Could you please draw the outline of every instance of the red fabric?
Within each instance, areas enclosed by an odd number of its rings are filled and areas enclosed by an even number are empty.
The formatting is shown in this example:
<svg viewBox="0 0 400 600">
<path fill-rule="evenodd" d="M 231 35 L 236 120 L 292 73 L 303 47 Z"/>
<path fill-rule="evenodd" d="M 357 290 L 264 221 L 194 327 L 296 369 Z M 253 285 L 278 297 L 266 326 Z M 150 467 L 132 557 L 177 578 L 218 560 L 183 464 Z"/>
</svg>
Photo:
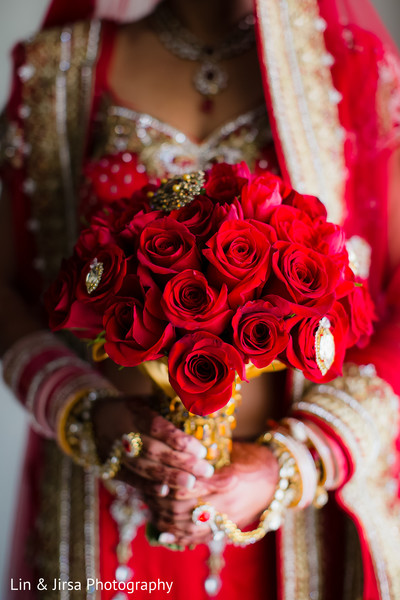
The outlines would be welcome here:
<svg viewBox="0 0 400 600">
<path fill-rule="evenodd" d="M 144 600 L 151 598 L 157 600 L 190 598 L 190 600 L 210 600 L 204 589 L 204 582 L 208 572 L 206 563 L 209 553 L 206 545 L 196 546 L 193 550 L 187 549 L 173 552 L 161 546 L 150 546 L 146 538 L 144 526 L 141 526 L 132 545 L 132 558 L 129 564 L 134 572 L 133 580 L 146 582 L 155 581 L 174 582 L 170 594 L 161 590 L 150 595 L 148 591 L 137 589 L 134 593 L 135 599 Z M 274 557 L 274 536 L 270 533 L 262 541 L 244 548 L 238 548 L 231 545 L 227 546 L 224 553 L 225 565 L 221 573 L 222 585 L 220 593 L 216 596 L 216 600 L 240 600 L 247 598 L 254 600 L 275 600 L 276 594 L 274 579 L 275 564 Z M 115 550 L 118 540 L 118 533 L 114 522 L 109 516 L 109 508 L 113 498 L 103 487 L 100 494 L 100 537 L 102 544 L 100 571 L 102 581 L 114 581 L 117 564 Z M 103 591 L 102 600 L 111 600 L 116 593 Z"/>
<path fill-rule="evenodd" d="M 70 23 L 81 20 L 85 20 L 91 17 L 94 10 L 95 0 L 79 0 L 79 2 L 71 2 L 71 0 L 52 0 L 49 7 L 48 11 L 44 20 L 43 27 L 47 28 L 62 25 L 66 23 Z"/>
</svg>

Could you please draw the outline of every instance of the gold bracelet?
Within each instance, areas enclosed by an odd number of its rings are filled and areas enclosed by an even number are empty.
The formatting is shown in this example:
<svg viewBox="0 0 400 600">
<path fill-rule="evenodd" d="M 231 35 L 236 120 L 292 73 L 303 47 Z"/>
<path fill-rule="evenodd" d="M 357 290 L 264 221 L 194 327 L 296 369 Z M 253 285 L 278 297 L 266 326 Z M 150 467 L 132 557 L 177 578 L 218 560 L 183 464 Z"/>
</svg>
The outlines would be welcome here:
<svg viewBox="0 0 400 600">
<path fill-rule="evenodd" d="M 69 405 L 70 409 L 65 420 L 64 433 L 69 454 L 76 463 L 86 469 L 90 468 L 94 470 L 95 474 L 105 480 L 113 479 L 121 467 L 121 461 L 123 454 L 123 447 L 122 440 L 115 440 L 109 456 L 105 462 L 101 463 L 98 456 L 96 447 L 91 419 L 91 409 L 94 402 L 102 398 L 111 397 L 118 395 L 114 390 L 110 389 L 92 391 L 86 392 L 83 391 L 76 395 Z"/>
<path fill-rule="evenodd" d="M 271 439 L 266 440 L 266 434 L 260 438 L 260 443 L 269 445 L 277 458 L 279 466 L 279 479 L 270 505 L 262 512 L 258 526 L 252 531 L 244 532 L 225 514 L 217 512 L 215 508 L 208 503 L 199 503 L 192 512 L 192 520 L 197 525 L 206 525 L 210 527 L 215 539 L 225 535 L 234 545 L 243 547 L 261 540 L 268 532 L 278 530 L 282 523 L 286 509 L 294 503 L 299 495 L 299 477 L 295 461 L 289 452 L 277 444 L 272 443 Z"/>
</svg>

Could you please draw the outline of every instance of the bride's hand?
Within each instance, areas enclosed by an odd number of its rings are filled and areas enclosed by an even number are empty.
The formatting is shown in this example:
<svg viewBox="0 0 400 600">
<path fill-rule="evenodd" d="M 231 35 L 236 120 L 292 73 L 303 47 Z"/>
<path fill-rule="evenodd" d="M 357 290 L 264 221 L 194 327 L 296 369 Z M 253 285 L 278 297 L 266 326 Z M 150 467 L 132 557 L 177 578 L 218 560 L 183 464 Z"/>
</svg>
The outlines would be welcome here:
<svg viewBox="0 0 400 600">
<path fill-rule="evenodd" d="M 176 542 L 182 545 L 196 544 L 206 542 L 211 539 L 210 527 L 200 525 L 194 525 L 192 521 L 192 510 L 198 503 L 200 497 L 202 502 L 210 502 L 219 512 L 224 513 L 241 529 L 257 521 L 263 511 L 271 501 L 278 481 L 278 464 L 276 458 L 267 447 L 255 444 L 234 442 L 232 451 L 231 464 L 216 472 L 212 478 L 207 481 L 198 481 L 193 490 L 181 490 L 173 491 L 165 498 L 148 497 L 146 500 L 153 514 L 154 522 L 158 529 L 164 533 L 160 540 L 169 543 Z"/>
<path fill-rule="evenodd" d="M 213 475 L 213 468 L 204 458 L 206 451 L 203 445 L 193 437 L 186 434 L 148 407 L 146 397 L 134 397 L 136 398 L 122 397 L 102 399 L 95 404 L 93 412 L 93 426 L 99 458 L 104 461 L 109 455 L 115 440 L 121 439 L 122 434 L 131 432 L 140 434 L 143 444 L 140 455 L 134 458 L 123 457 L 121 468 L 115 478 L 134 486 L 147 495 L 166 496 L 172 489 L 189 490 L 194 488 L 197 482 L 202 481 Z"/>
</svg>

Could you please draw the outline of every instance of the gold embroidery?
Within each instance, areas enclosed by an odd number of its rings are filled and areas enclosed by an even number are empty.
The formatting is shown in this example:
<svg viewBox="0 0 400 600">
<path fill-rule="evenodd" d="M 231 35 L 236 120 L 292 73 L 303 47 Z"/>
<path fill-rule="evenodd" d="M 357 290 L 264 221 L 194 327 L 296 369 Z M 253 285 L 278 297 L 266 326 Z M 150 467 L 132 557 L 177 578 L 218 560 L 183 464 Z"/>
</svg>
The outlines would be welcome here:
<svg viewBox="0 0 400 600">
<path fill-rule="evenodd" d="M 307 600 L 311 598 L 320 598 L 321 588 L 321 548 L 318 533 L 318 519 L 317 510 L 311 506 L 302 511 L 288 510 L 284 524 L 281 530 L 281 545 L 280 549 L 281 557 L 281 570 L 282 600 Z"/>
<path fill-rule="evenodd" d="M 327 54 L 323 34 L 324 22 L 319 16 L 317 0 L 257 0 L 257 6 L 260 17 L 260 31 L 273 111 L 279 136 L 292 184 L 299 192 L 317 195 L 326 206 L 329 220 L 338 223 L 343 222 L 345 216 L 344 195 L 345 171 L 343 133 L 340 124 L 337 104 L 341 95 L 334 89 L 330 69 L 331 56 Z"/>
<path fill-rule="evenodd" d="M 351 365 L 344 368 L 344 377 L 338 379 L 325 386 L 313 386 L 302 400 L 293 405 L 295 410 L 312 414 L 328 423 L 340 437 L 350 451 L 355 464 L 353 476 L 338 494 L 347 508 L 360 523 L 370 550 L 381 599 L 386 600 L 395 600 L 400 597 L 400 566 L 397 556 L 397 550 L 400 540 L 400 519 L 399 500 L 397 494 L 397 482 L 392 477 L 389 457 L 393 456 L 398 427 L 398 409 L 399 399 L 388 384 L 376 376 L 372 367 L 359 367 Z"/>
<path fill-rule="evenodd" d="M 89 23 L 78 23 L 70 29 L 55 28 L 41 32 L 31 41 L 26 43 L 26 67 L 31 68 L 31 76 L 23 82 L 23 105 L 28 108 L 25 123 L 25 149 L 33 150 L 26 155 L 26 170 L 28 180 L 31 184 L 31 225 L 36 238 L 38 255 L 36 261 L 37 268 L 43 271 L 45 281 L 51 280 L 57 274 L 62 256 L 69 252 L 76 219 L 76 210 L 73 191 L 80 165 L 81 151 L 85 130 L 77 125 L 81 123 L 82 101 L 81 94 L 82 90 L 81 77 L 87 52 L 89 29 Z"/>
<path fill-rule="evenodd" d="M 383 59 L 378 63 L 379 73 L 379 78 L 376 99 L 380 145 L 384 147 L 399 142 L 400 136 L 400 66 L 395 56 L 389 52 L 385 52 Z"/>
<path fill-rule="evenodd" d="M 98 494 L 97 483 L 92 475 L 73 464 L 70 459 L 63 454 L 53 442 L 45 442 L 44 459 L 44 467 L 41 491 L 40 517 L 37 524 L 38 536 L 36 564 L 38 574 L 48 582 L 47 590 L 40 592 L 44 600 L 67 600 L 71 597 L 75 600 L 96 600 L 96 595 L 87 594 L 86 585 L 87 578 L 97 578 L 99 573 L 98 558 Z M 81 590 L 52 589 L 54 579 L 81 583 Z"/>
<path fill-rule="evenodd" d="M 368 242 L 360 236 L 354 235 L 346 241 L 346 248 L 348 252 L 350 267 L 355 275 L 360 277 L 363 279 L 368 279 L 370 271 L 372 248 Z"/>
<path fill-rule="evenodd" d="M 222 162 L 237 163 L 244 160 L 252 169 L 260 155 L 260 151 L 273 141 L 265 106 L 260 107 L 242 115 L 219 128 L 202 143 L 195 143 L 177 129 L 149 115 L 118 106 L 111 106 L 107 98 L 101 112 L 104 116 L 101 130 L 94 145 L 94 155 L 98 158 L 105 153 L 110 154 L 125 150 L 137 154 L 139 161 L 144 169 L 152 176 L 181 175 L 186 172 L 209 168 L 213 162 Z"/>
</svg>

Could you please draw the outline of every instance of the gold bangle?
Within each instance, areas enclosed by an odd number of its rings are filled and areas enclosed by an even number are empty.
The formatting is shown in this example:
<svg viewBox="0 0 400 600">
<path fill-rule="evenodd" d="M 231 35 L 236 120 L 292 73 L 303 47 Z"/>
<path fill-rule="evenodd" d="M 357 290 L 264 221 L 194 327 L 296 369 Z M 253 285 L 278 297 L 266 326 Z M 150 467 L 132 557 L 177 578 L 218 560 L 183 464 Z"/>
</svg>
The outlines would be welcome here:
<svg viewBox="0 0 400 600">
<path fill-rule="evenodd" d="M 97 454 L 91 419 L 91 411 L 93 403 L 102 398 L 118 396 L 118 394 L 115 390 L 106 388 L 101 390 L 82 390 L 73 397 L 64 410 L 62 417 L 59 421 L 59 440 L 65 440 L 65 445 L 68 449 L 68 453 L 76 463 L 85 468 L 95 468 L 97 475 L 107 479 L 113 478 L 119 470 L 122 456 L 122 442 L 119 441 L 114 444 L 109 457 L 102 466 Z"/>
<path fill-rule="evenodd" d="M 70 397 L 70 398 L 66 403 L 61 414 L 59 416 L 57 426 L 57 440 L 60 447 L 68 456 L 73 456 L 74 452 L 71 446 L 68 432 L 67 423 L 71 416 L 72 411 L 78 404 L 78 403 L 89 395 L 90 390 L 86 389 L 83 389 Z"/>
<path fill-rule="evenodd" d="M 286 509 L 291 506 L 299 495 L 298 480 L 298 474 L 295 467 L 295 462 L 292 456 L 277 445 L 273 445 L 271 440 L 266 441 L 265 436 L 261 436 L 261 442 L 269 445 L 277 458 L 279 466 L 279 479 L 271 502 L 261 515 L 258 526 L 252 531 L 244 532 L 225 514 L 217 512 L 213 506 L 207 503 L 199 503 L 192 512 L 192 520 L 197 525 L 206 525 L 211 528 L 214 538 L 225 535 L 234 545 L 243 547 L 261 540 L 269 531 L 277 531 L 282 524 Z"/>
</svg>

